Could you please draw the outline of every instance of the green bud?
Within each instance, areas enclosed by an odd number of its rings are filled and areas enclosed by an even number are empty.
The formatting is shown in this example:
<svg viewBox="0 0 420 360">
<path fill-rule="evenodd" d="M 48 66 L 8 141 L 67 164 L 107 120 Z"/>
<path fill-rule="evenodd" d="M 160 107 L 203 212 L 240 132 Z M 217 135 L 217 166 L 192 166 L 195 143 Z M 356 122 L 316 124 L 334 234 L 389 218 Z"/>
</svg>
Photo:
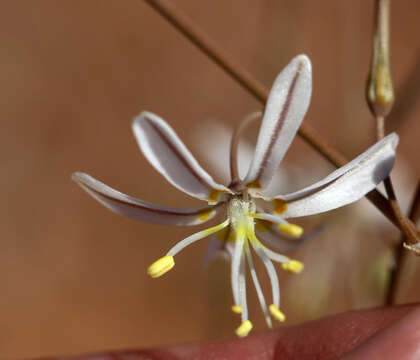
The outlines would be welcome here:
<svg viewBox="0 0 420 360">
<path fill-rule="evenodd" d="M 376 0 L 375 9 L 375 25 L 373 46 L 373 50 L 369 75 L 367 80 L 366 93 L 367 102 L 374 116 L 385 117 L 390 111 L 394 102 L 394 94 L 390 67 L 389 52 L 389 10 L 390 0 Z"/>
</svg>

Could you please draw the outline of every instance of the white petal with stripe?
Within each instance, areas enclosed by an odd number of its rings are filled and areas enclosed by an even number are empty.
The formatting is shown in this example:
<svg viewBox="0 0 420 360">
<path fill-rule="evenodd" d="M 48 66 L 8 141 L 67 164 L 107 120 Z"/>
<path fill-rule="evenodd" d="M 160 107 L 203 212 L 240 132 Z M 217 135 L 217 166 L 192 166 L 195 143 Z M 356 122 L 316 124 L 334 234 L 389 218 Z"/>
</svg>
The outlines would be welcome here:
<svg viewBox="0 0 420 360">
<path fill-rule="evenodd" d="M 134 119 L 132 127 L 139 146 L 144 155 L 152 165 L 159 172 L 173 185 L 182 191 L 196 198 L 214 203 L 224 198 L 222 194 L 232 192 L 226 187 L 216 183 L 213 179 L 199 164 L 176 134 L 174 130 L 162 119 L 156 115 L 149 112 L 144 112 Z"/>
<path fill-rule="evenodd" d="M 245 181 L 252 188 L 263 188 L 267 187 L 284 155 L 288 149 L 301 123 L 309 105 L 312 88 L 311 64 L 309 58 L 304 55 L 299 55 L 292 60 L 278 76 L 274 83 L 269 96 L 257 142 L 256 150 L 247 175 Z"/>
<path fill-rule="evenodd" d="M 372 190 L 388 176 L 392 168 L 395 157 L 395 150 L 399 139 L 397 134 L 392 133 L 371 147 L 366 151 L 344 166 L 338 169 L 322 180 L 308 187 L 296 192 L 286 195 L 275 196 L 275 198 L 287 201 L 287 210 L 280 216 L 287 218 L 305 216 L 320 213 L 340 207 L 358 200 L 367 193 Z"/>
<path fill-rule="evenodd" d="M 77 172 L 72 175 L 72 179 L 80 185 L 84 190 L 110 210 L 121 215 L 129 217 L 137 220 L 156 224 L 179 225 L 195 225 L 203 223 L 212 218 L 216 213 L 216 209 L 222 205 L 212 206 L 206 206 L 201 208 L 185 209 L 177 209 L 164 207 L 140 200 L 120 192 L 95 179 L 88 174 Z"/>
</svg>

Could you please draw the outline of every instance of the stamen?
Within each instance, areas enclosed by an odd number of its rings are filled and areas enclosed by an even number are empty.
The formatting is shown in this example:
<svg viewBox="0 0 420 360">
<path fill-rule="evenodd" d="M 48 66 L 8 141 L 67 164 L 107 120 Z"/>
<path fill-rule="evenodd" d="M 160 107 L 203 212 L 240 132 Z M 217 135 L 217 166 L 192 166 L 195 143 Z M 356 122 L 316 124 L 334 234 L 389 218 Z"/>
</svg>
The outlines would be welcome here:
<svg viewBox="0 0 420 360">
<path fill-rule="evenodd" d="M 270 281 L 272 289 L 273 302 L 275 306 L 279 307 L 280 299 L 280 292 L 278 276 L 274 267 L 268 256 L 267 256 L 262 248 L 258 245 L 258 240 L 254 234 L 248 235 L 252 237 L 257 241 L 251 241 L 252 246 L 263 262 L 266 268 Z"/>
<path fill-rule="evenodd" d="M 297 225 L 293 224 L 279 224 L 277 227 L 278 231 L 286 235 L 297 238 L 301 237 L 303 233 L 303 228 Z"/>
<path fill-rule="evenodd" d="M 266 247 L 260 242 L 256 239 L 258 241 L 258 245 L 262 248 L 267 256 L 272 260 L 276 262 L 283 263 L 288 263 L 290 260 L 291 259 L 281 254 L 279 254 L 271 250 Z"/>
<path fill-rule="evenodd" d="M 177 243 L 174 247 L 169 250 L 167 254 L 169 256 L 174 256 L 179 252 L 185 248 L 187 246 L 195 242 L 216 232 L 221 230 L 230 224 L 230 219 L 228 218 L 222 223 L 217 225 L 201 231 L 194 234 Z"/>
<path fill-rule="evenodd" d="M 286 220 L 279 216 L 263 213 L 249 213 L 248 216 L 258 219 L 269 221 L 276 223 L 278 223 L 277 229 L 282 233 L 289 236 L 293 237 L 298 238 L 303 235 L 303 228 L 297 225 L 288 223 Z"/>
<path fill-rule="evenodd" d="M 263 293 L 258 279 L 253 261 L 251 253 L 249 247 L 248 243 L 245 243 L 245 250 L 247 257 L 250 270 L 251 276 L 253 280 L 254 284 L 260 304 L 264 314 L 268 327 L 271 328 L 272 326 L 271 319 L 269 315 L 267 307 Z"/>
<path fill-rule="evenodd" d="M 253 326 L 250 320 L 246 320 L 241 323 L 241 324 L 236 330 L 235 332 L 238 337 L 244 337 L 248 335 L 251 330 L 252 330 Z"/>
<path fill-rule="evenodd" d="M 283 264 L 281 265 L 284 270 L 297 274 L 301 272 L 303 270 L 304 266 L 302 262 L 295 260 L 291 260 L 285 263 L 281 263 Z"/>
<path fill-rule="evenodd" d="M 236 238 L 235 247 L 232 260 L 231 271 L 231 281 L 232 289 L 234 300 L 235 305 L 239 305 L 239 275 L 240 265 L 245 236 L 245 232 L 242 225 L 237 227 L 236 232 Z"/>
<path fill-rule="evenodd" d="M 245 258 L 243 253 L 242 253 L 240 270 L 239 275 L 239 301 L 242 306 L 242 314 L 241 316 L 242 322 L 248 319 L 248 311 L 246 293 L 246 285 L 245 270 L 246 272 L 245 265 Z"/>
<path fill-rule="evenodd" d="M 275 223 L 288 224 L 288 222 L 284 219 L 282 217 L 270 214 L 264 213 L 248 213 L 247 215 L 254 218 L 264 220 L 270 221 Z"/>
<path fill-rule="evenodd" d="M 276 305 L 272 304 L 269 307 L 270 314 L 278 321 L 280 322 L 284 322 L 285 320 L 285 316 L 283 312 L 281 312 L 281 311 Z"/>
<path fill-rule="evenodd" d="M 148 275 L 154 278 L 160 277 L 171 269 L 172 269 L 175 264 L 173 256 L 164 256 L 149 266 L 147 270 Z"/>
</svg>

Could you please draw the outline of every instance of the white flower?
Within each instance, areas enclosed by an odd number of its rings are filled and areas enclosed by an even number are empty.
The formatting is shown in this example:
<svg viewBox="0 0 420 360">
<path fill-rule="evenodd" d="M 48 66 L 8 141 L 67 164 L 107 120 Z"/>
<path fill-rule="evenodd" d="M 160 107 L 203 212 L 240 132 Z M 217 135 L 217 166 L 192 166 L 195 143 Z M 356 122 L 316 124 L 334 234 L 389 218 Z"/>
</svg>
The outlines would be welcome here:
<svg viewBox="0 0 420 360">
<path fill-rule="evenodd" d="M 265 110 L 253 159 L 245 177 L 241 179 L 234 175 L 229 186 L 219 185 L 198 163 L 168 124 L 155 114 L 144 112 L 134 119 L 133 130 L 139 146 L 145 157 L 170 183 L 182 191 L 194 197 L 208 202 L 208 206 L 192 209 L 175 209 L 155 205 L 124 194 L 83 173 L 74 173 L 73 178 L 83 189 L 112 211 L 138 220 L 160 224 L 183 225 L 194 225 L 206 222 L 217 213 L 225 213 L 226 220 L 217 225 L 196 233 L 179 242 L 163 257 L 148 267 L 148 274 L 152 277 L 160 277 L 174 266 L 174 256 L 187 246 L 205 237 L 220 232 L 222 243 L 226 244 L 231 260 L 231 279 L 234 303 L 232 311 L 241 315 L 241 324 L 235 332 L 239 337 L 246 336 L 253 327 L 248 317 L 245 277 L 245 266 L 247 262 L 267 324 L 271 326 L 271 316 L 278 321 L 284 321 L 285 317 L 280 310 L 280 294 L 277 274 L 272 262 L 279 262 L 283 269 L 295 273 L 302 271 L 303 264 L 271 250 L 258 239 L 263 231 L 272 235 L 264 239 L 271 246 L 279 248 L 274 234 L 283 234 L 290 238 L 300 238 L 303 232 L 301 227 L 290 223 L 285 219 L 316 214 L 337 208 L 357 200 L 373 189 L 391 172 L 399 136 L 393 133 L 384 138 L 355 159 L 316 183 L 299 191 L 285 195 L 268 194 L 268 185 L 299 128 L 310 102 L 312 82 L 310 60 L 303 54 L 293 59 L 275 80 Z M 251 249 L 261 258 L 268 272 L 272 288 L 272 299 L 268 307 L 255 271 Z M 235 168 L 235 155 L 231 159 L 231 169 Z M 262 206 L 271 209 L 264 213 Z M 276 228 L 271 227 L 273 223 L 278 224 Z"/>
</svg>

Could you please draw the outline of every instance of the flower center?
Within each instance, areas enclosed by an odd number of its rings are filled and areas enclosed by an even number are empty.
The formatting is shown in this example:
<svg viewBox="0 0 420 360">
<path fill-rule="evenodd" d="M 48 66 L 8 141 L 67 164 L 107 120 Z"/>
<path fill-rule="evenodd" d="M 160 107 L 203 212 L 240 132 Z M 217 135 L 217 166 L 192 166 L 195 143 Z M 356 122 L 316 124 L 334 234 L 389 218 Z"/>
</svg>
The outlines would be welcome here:
<svg viewBox="0 0 420 360">
<path fill-rule="evenodd" d="M 148 273 L 153 278 L 163 275 L 175 265 L 174 256 L 189 245 L 218 232 L 225 229 L 228 233 L 230 253 L 231 263 L 231 282 L 234 302 L 232 308 L 233 312 L 241 315 L 241 325 L 236 329 L 236 333 L 240 338 L 245 336 L 252 330 L 252 324 L 248 317 L 248 311 L 246 295 L 246 283 L 245 268 L 248 263 L 252 280 L 255 286 L 256 292 L 268 326 L 272 326 L 271 317 L 281 322 L 285 321 L 285 316 L 280 310 L 280 293 L 277 274 L 272 262 L 279 262 L 284 270 L 298 274 L 303 268 L 302 264 L 283 255 L 274 252 L 261 243 L 255 233 L 255 223 L 260 221 L 279 222 L 279 226 L 285 227 L 290 235 L 294 237 L 293 227 L 300 228 L 295 225 L 289 224 L 278 216 L 262 213 L 257 213 L 257 206 L 247 192 L 230 196 L 227 206 L 227 218 L 221 223 L 191 235 L 179 242 L 168 251 L 166 255 L 149 266 Z M 251 250 L 261 259 L 268 273 L 272 289 L 272 302 L 268 307 L 257 276 Z"/>
<path fill-rule="evenodd" d="M 254 202 L 248 197 L 248 193 L 243 195 L 235 196 L 230 199 L 228 205 L 227 212 L 228 218 L 235 232 L 238 233 L 250 231 L 254 231 L 254 219 L 248 214 L 256 212 L 256 206 Z"/>
</svg>

